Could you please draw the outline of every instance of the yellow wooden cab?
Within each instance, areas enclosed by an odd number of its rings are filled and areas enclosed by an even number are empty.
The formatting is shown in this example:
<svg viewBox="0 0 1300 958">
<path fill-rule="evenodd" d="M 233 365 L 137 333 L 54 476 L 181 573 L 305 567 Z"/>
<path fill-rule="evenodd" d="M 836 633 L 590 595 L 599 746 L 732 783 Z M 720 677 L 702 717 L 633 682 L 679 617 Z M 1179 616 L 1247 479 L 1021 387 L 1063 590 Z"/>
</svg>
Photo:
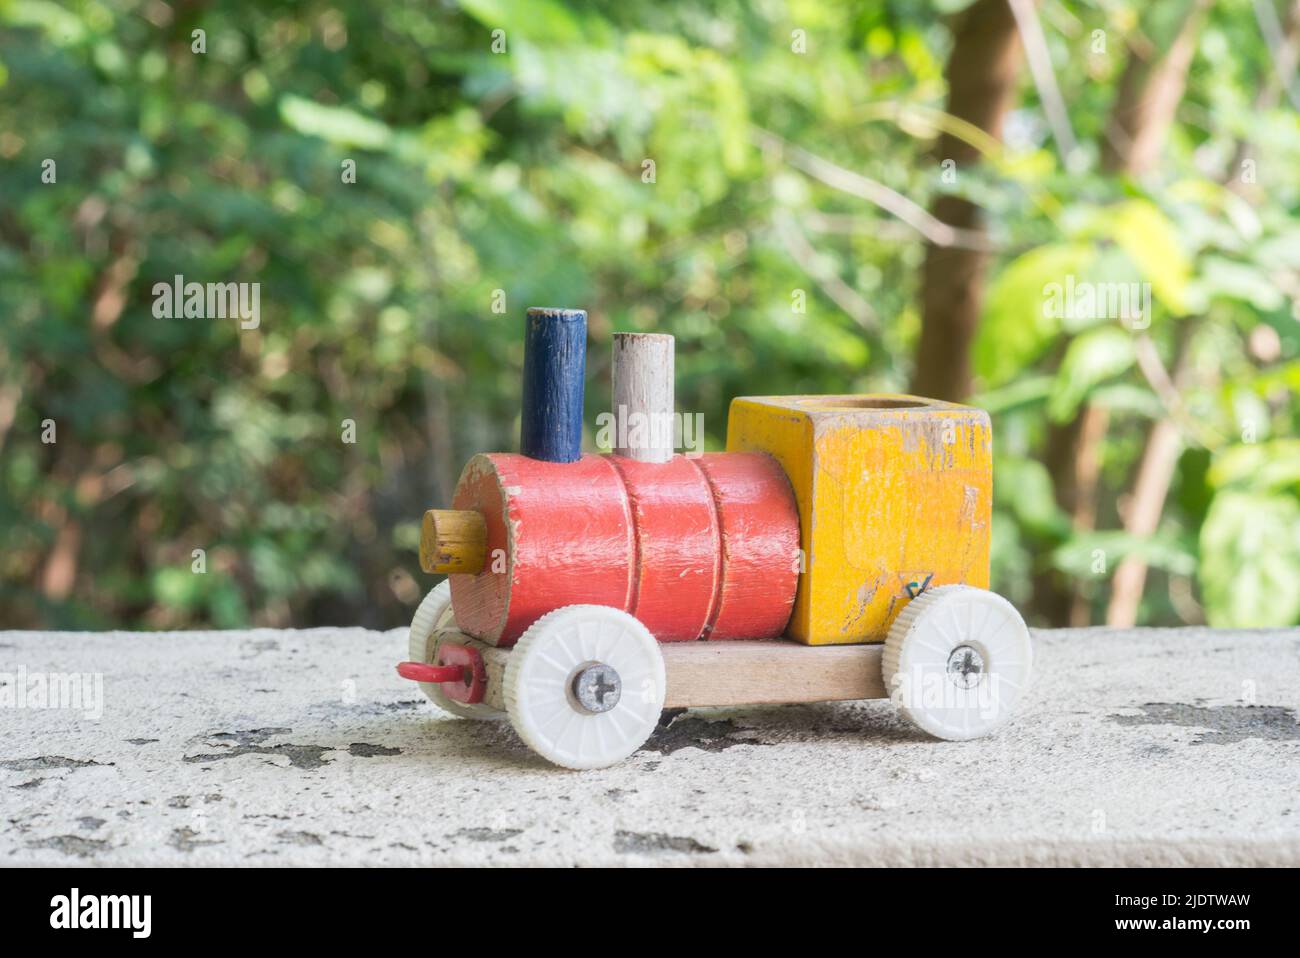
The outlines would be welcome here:
<svg viewBox="0 0 1300 958">
<path fill-rule="evenodd" d="M 988 588 L 992 478 L 990 421 L 986 411 L 911 395 L 741 397 L 732 401 L 728 425 L 727 450 L 768 452 L 781 463 L 793 486 L 800 515 L 803 570 L 786 636 L 808 645 L 882 642 L 902 607 L 923 589 L 952 584 Z"/>
</svg>

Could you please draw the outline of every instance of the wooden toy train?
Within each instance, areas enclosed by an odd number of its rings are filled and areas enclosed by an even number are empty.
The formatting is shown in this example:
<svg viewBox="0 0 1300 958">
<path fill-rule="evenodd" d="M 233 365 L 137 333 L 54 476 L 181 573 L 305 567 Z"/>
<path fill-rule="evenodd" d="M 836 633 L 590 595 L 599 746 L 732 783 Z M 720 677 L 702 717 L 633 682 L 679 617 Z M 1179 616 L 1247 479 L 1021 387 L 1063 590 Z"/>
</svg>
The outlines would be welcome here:
<svg viewBox="0 0 1300 958">
<path fill-rule="evenodd" d="M 845 395 L 736 398 L 730 406 L 726 453 L 673 454 L 673 338 L 665 335 L 614 334 L 613 395 L 618 438 L 612 455 L 581 453 L 587 315 L 579 309 L 530 309 L 527 313 L 520 454 L 476 454 L 462 472 L 451 508 L 425 513 L 419 550 L 424 570 L 450 576 L 423 599 L 409 630 L 409 660 L 397 668 L 443 710 L 469 719 L 509 719 L 524 742 L 553 763 L 577 769 L 616 764 L 645 743 L 665 708 L 816 702 L 891 697 L 914 724 L 939 738 L 959 740 L 984 735 L 1009 717 L 1028 685 L 1032 655 L 1028 630 L 1012 604 L 988 590 L 991 503 L 991 432 L 988 414 L 978 409 L 905 395 Z"/>
</svg>

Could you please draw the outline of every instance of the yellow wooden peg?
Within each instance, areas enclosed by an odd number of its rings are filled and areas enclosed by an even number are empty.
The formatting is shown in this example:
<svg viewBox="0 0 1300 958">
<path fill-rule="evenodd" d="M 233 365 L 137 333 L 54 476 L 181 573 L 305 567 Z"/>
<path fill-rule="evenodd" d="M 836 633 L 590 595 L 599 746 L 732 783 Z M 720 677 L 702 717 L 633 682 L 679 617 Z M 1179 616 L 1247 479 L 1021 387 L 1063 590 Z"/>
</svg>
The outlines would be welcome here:
<svg viewBox="0 0 1300 958">
<path fill-rule="evenodd" d="M 485 561 L 487 531 L 484 517 L 476 510 L 427 510 L 423 517 L 420 544 L 420 562 L 424 571 L 431 573 L 460 574 L 477 574 L 482 571 Z"/>
</svg>

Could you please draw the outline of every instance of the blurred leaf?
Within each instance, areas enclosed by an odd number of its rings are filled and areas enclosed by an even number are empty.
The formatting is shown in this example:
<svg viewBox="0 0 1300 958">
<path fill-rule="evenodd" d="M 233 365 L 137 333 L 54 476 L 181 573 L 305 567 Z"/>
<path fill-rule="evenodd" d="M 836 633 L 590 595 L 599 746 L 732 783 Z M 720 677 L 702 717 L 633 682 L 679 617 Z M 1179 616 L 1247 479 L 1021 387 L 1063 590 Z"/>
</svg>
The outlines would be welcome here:
<svg viewBox="0 0 1300 958">
<path fill-rule="evenodd" d="M 460 7 L 489 29 L 503 29 L 507 31 L 507 49 L 510 34 L 517 30 L 521 36 L 533 42 L 563 45 L 576 43 L 584 39 L 583 22 L 576 17 L 563 5 L 552 0 L 458 0 Z"/>
<path fill-rule="evenodd" d="M 973 362 L 975 370 L 989 388 L 1002 385 L 1040 355 L 1060 329 L 1061 319 L 1049 308 L 1048 291 L 1051 284 L 1064 284 L 1068 276 L 1083 274 L 1095 256 L 1091 245 L 1076 243 L 1041 246 L 1012 261 L 996 277 L 989 291 L 982 321 L 973 346 Z"/>
<path fill-rule="evenodd" d="M 1176 228 L 1154 203 L 1143 200 L 1130 200 L 1107 214 L 1117 243 L 1138 266 L 1145 279 L 1150 282 L 1155 295 L 1177 316 L 1187 312 L 1186 289 L 1192 271 L 1191 262 L 1181 246 Z"/>
<path fill-rule="evenodd" d="M 211 591 L 207 603 L 207 611 L 213 626 L 219 629 L 234 629 L 242 627 L 248 622 L 248 611 L 237 585 L 228 579 L 222 578 Z"/>
<path fill-rule="evenodd" d="M 51 42 L 60 45 L 76 45 L 86 39 L 87 31 L 81 17 L 74 13 L 64 9 L 62 5 L 44 0 L 14 0 L 0 5 L 0 14 L 4 15 L 5 21 L 15 26 L 35 26 L 41 28 Z"/>
<path fill-rule="evenodd" d="M 1139 556 L 1150 566 L 1181 575 L 1192 575 L 1197 567 L 1197 556 L 1186 547 L 1166 537 L 1137 537 L 1120 530 L 1077 533 L 1069 542 L 1057 548 L 1052 554 L 1053 567 L 1069 575 L 1079 578 L 1095 578 L 1102 574 L 1109 575 L 1121 560 L 1129 556 Z"/>
<path fill-rule="evenodd" d="M 1000 458 L 996 464 L 997 480 L 994 487 L 995 501 L 1016 517 L 1020 524 L 1038 537 L 1059 538 L 1068 535 L 1071 522 L 1055 501 L 1051 477 L 1042 463 L 1035 460 L 1011 458 Z"/>
<path fill-rule="evenodd" d="M 1212 626 L 1229 628 L 1287 626 L 1300 619 L 1300 502 L 1294 497 L 1227 491 L 1215 496 L 1200 535 L 1201 566 L 1199 575 L 1207 618 Z"/>
<path fill-rule="evenodd" d="M 1128 369 L 1135 361 L 1132 334 L 1116 326 L 1105 326 L 1082 333 L 1071 341 L 1054 382 L 1048 405 L 1049 414 L 1054 421 L 1064 422 L 1072 418 L 1079 405 L 1088 395 L 1092 387 Z"/>
<path fill-rule="evenodd" d="M 995 415 L 1019 410 L 1044 403 L 1052 391 L 1054 379 L 1052 376 L 1027 376 L 1015 380 L 995 390 L 983 392 L 971 398 L 970 403 Z"/>
<path fill-rule="evenodd" d="M 194 573 L 188 568 L 164 567 L 155 571 L 153 578 L 153 596 L 163 605 L 176 610 L 189 610 L 198 605 L 204 592 L 202 575 Z"/>
<path fill-rule="evenodd" d="M 318 137 L 334 144 L 371 150 L 382 150 L 393 142 L 393 131 L 384 124 L 347 108 L 320 104 L 288 93 L 281 98 L 279 108 L 285 123 L 299 132 Z"/>
<path fill-rule="evenodd" d="M 1157 396 L 1149 389 L 1131 383 L 1115 382 L 1095 387 L 1089 394 L 1089 402 L 1115 412 L 1133 413 L 1150 420 L 1164 417 L 1166 413 Z"/>
<path fill-rule="evenodd" d="M 1235 300 L 1250 304 L 1260 310 L 1269 311 L 1279 308 L 1284 299 L 1276 285 L 1263 270 L 1250 263 L 1231 260 L 1221 256 L 1206 256 L 1201 261 L 1197 276 L 1190 290 L 1192 301 L 1202 307 L 1217 298 Z"/>
<path fill-rule="evenodd" d="M 1248 488 L 1259 493 L 1276 493 L 1290 488 L 1300 494 L 1300 439 L 1279 439 L 1266 442 L 1235 445 L 1216 455 L 1208 473 L 1209 482 L 1217 488 Z"/>
</svg>

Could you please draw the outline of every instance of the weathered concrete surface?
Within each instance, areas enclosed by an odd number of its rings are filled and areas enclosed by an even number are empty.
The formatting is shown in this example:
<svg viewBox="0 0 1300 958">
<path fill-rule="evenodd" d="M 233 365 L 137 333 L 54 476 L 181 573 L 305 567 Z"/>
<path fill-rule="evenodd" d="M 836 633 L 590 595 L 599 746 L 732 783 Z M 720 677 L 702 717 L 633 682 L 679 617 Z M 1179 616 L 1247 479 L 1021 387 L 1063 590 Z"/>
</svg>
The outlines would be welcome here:
<svg viewBox="0 0 1300 958">
<path fill-rule="evenodd" d="M 887 701 L 681 715 L 623 767 L 581 774 L 549 767 L 519 744 L 508 724 L 466 722 L 442 715 L 392 669 L 405 650 L 405 635 L 344 629 L 288 632 L 134 634 L 0 633 L 0 673 L 103 673 L 103 713 L 98 722 L 71 710 L 0 708 L 0 864 L 817 864 L 1300 864 L 1300 630 L 1232 633 L 1193 629 L 1037 633 L 1036 687 L 1019 720 L 991 739 L 968 743 L 935 742 L 910 729 Z"/>
</svg>

